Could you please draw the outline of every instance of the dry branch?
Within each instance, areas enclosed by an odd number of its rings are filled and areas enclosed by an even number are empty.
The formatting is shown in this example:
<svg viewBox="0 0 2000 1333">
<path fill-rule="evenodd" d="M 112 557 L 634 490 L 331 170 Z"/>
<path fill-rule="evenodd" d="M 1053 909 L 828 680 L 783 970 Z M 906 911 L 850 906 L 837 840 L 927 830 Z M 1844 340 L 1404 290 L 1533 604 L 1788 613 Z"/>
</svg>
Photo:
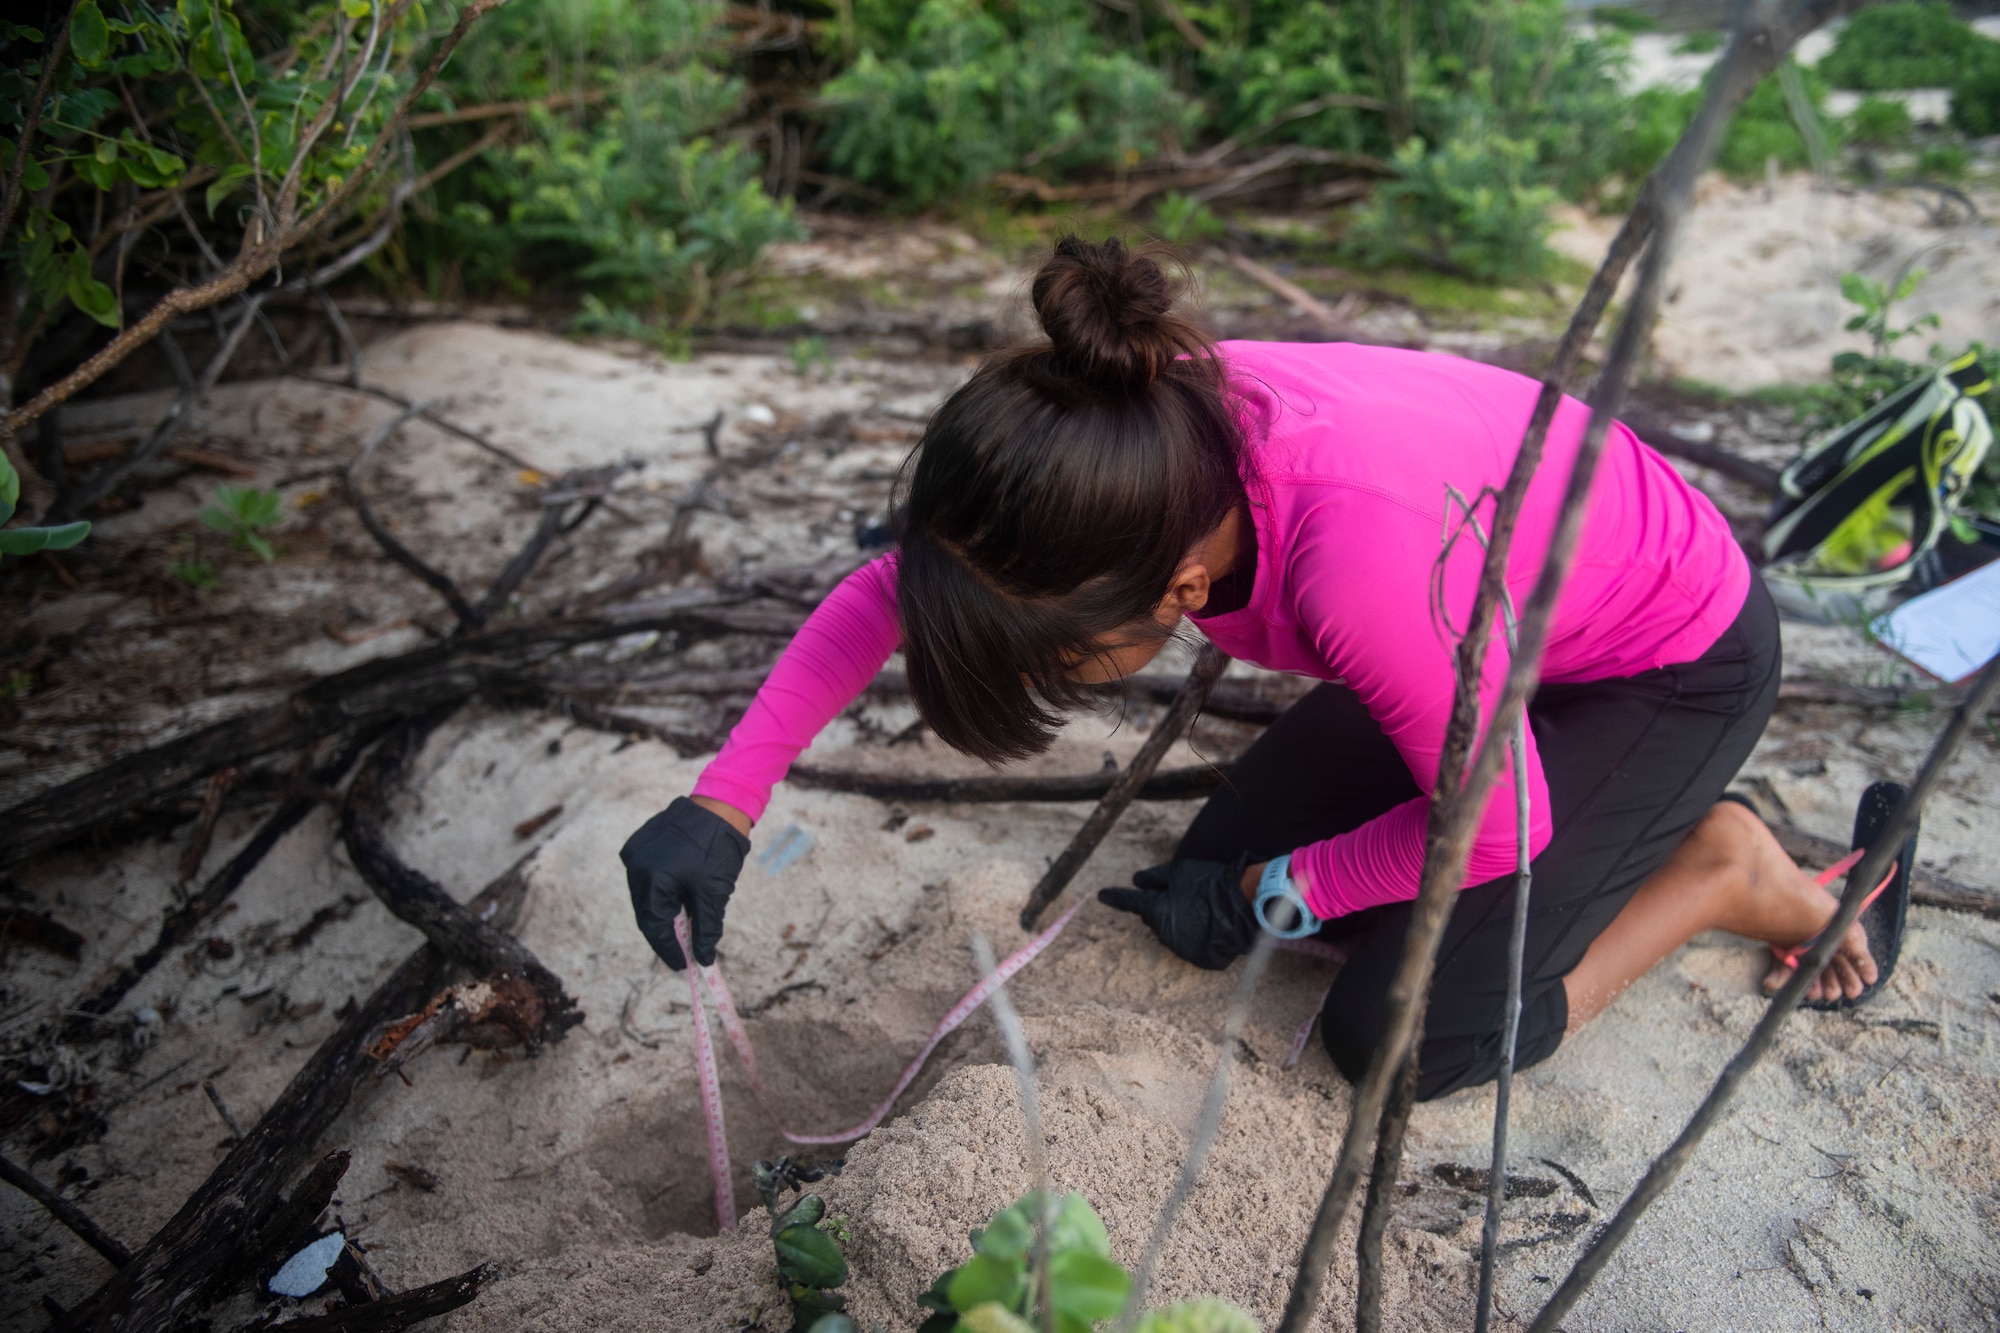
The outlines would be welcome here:
<svg viewBox="0 0 2000 1333">
<path fill-rule="evenodd" d="M 57 1194 L 29 1172 L 4 1155 L 0 1155 L 0 1179 L 26 1194 L 86 1244 L 115 1266 L 121 1268 L 131 1262 L 131 1252 L 121 1243 L 107 1233 L 77 1205 Z"/>
<path fill-rule="evenodd" d="M 447 705 L 399 725 L 366 760 L 350 788 L 340 813 L 341 836 L 356 870 L 394 915 L 421 930 L 435 949 L 476 976 L 499 983 L 510 977 L 524 979 L 540 1000 L 540 1012 L 523 1015 L 523 1037 L 532 1047 L 544 1040 L 558 1040 L 584 1017 L 560 979 L 506 931 L 477 917 L 430 878 L 401 860 L 386 839 L 391 790 L 432 732 L 454 706 Z"/>
<path fill-rule="evenodd" d="M 304 133 L 279 194 L 277 216 L 268 223 L 259 217 L 247 232 L 237 256 L 223 269 L 201 283 L 168 291 L 147 313 L 118 332 L 104 347 L 22 406 L 0 417 L 0 437 L 17 438 L 47 411 L 96 382 L 180 316 L 199 311 L 247 291 L 250 285 L 268 275 L 290 251 L 322 230 L 375 174 L 385 144 L 400 140 L 413 105 L 426 92 L 473 23 L 497 6 L 502 0 L 471 0 L 460 12 L 452 29 L 439 41 L 423 71 L 409 84 L 362 159 L 320 206 L 302 219 L 294 213 L 303 164 L 324 124 L 340 109 L 341 97 L 330 98 Z M 314 277 L 327 282 L 325 269 Z M 16 154 L 17 167 L 25 155 Z"/>
<path fill-rule="evenodd" d="M 484 621 L 452 579 L 415 554 L 391 533 L 367 501 L 358 483 L 359 472 L 380 445 L 412 418 L 428 410 L 429 404 L 408 406 L 374 431 L 358 455 L 340 473 L 343 493 L 365 530 L 388 558 L 437 592 L 442 597 L 462 628 L 477 629 Z"/>
<path fill-rule="evenodd" d="M 790 634 L 804 619 L 795 608 L 757 601 L 744 592 L 695 590 L 590 619 L 545 621 L 462 635 L 397 655 L 376 659 L 310 683 L 281 701 L 127 755 L 0 812 L 0 870 L 229 766 L 240 766 L 267 754 L 301 747 L 334 734 L 398 722 L 440 704 L 470 698 L 492 680 L 577 646 L 642 631 L 670 632 L 692 641 L 729 633 Z"/>
<path fill-rule="evenodd" d="M 1425 862 L 1402 964 L 1390 985 L 1386 1028 L 1356 1093 L 1341 1152 L 1311 1229 L 1280 1326 L 1280 1333 L 1302 1333 L 1316 1313 L 1332 1249 L 1394 1077 L 1413 1048 L 1443 927 L 1462 877 L 1473 834 L 1506 750 L 1505 739 L 1538 676 L 1552 608 L 1574 550 L 1596 461 L 1606 432 L 1621 403 L 1625 381 L 1651 328 L 1675 231 L 1690 202 L 1694 181 L 1711 156 L 1729 114 L 1802 35 L 1853 4 L 1855 0 L 1805 0 L 1762 25 L 1746 17 L 1718 66 L 1696 119 L 1644 189 L 1566 333 L 1505 489 L 1496 504 L 1479 592 L 1459 650 L 1457 691 L 1430 809 Z M 1464 764 L 1478 723 L 1477 687 L 1520 507 L 1564 383 L 1616 287 L 1618 277 L 1648 231 L 1652 233 L 1639 283 L 1592 398 L 1592 411 L 1538 582 L 1521 619 L 1520 641 L 1489 728 L 1468 772 Z"/>
<path fill-rule="evenodd" d="M 1299 286 L 1246 256 L 1235 252 L 1219 252 L 1223 261 L 1302 310 L 1329 334 L 1338 337 L 1347 337 L 1353 332 L 1348 320 L 1353 312 L 1354 297 L 1352 293 L 1342 299 L 1340 306 L 1330 307 Z"/>
<path fill-rule="evenodd" d="M 363 1305 L 351 1305 L 324 1315 L 287 1322 L 279 1327 L 291 1333 L 395 1333 L 465 1305 L 474 1299 L 482 1286 L 499 1274 L 498 1265 L 487 1263 L 451 1278 Z"/>
<path fill-rule="evenodd" d="M 1231 659 L 1213 645 L 1204 643 L 1184 686 L 1125 771 L 1117 777 L 1079 831 L 1034 887 L 1019 916 L 1023 931 L 1033 931 L 1042 913 L 1057 899 L 1154 772 L 1166 752 L 1192 724 L 1211 686 L 1219 679 Z"/>
<path fill-rule="evenodd" d="M 246 1242 L 262 1234 L 281 1205 L 278 1192 L 312 1154 L 319 1139 L 340 1114 L 356 1085 L 372 1066 L 364 1050 L 377 1028 L 423 1005 L 444 982 L 449 964 L 438 950 L 425 945 L 410 956 L 318 1048 L 258 1122 L 176 1214 L 121 1270 L 58 1326 L 76 1333 L 154 1333 L 183 1315 Z M 519 863 L 490 884 L 465 910 L 491 913 L 494 926 L 504 929 L 517 912 L 527 886 Z"/>
<path fill-rule="evenodd" d="M 139 981 L 163 960 L 170 951 L 191 939 L 199 927 L 217 913 L 269 851 L 320 804 L 320 792 L 336 786 L 377 732 L 366 732 L 347 743 L 329 762 L 312 773 L 307 791 L 287 797 L 238 852 L 199 889 L 168 912 L 151 947 L 123 966 L 92 994 L 70 1007 L 77 1018 L 108 1015 Z"/>
<path fill-rule="evenodd" d="M 885 801 L 994 803 L 999 802 L 1071 802 L 1104 798 L 1133 771 L 1047 777 L 910 778 L 794 765 L 787 780 L 797 786 L 862 795 Z M 1181 767 L 1155 772 L 1138 783 L 1128 799 L 1163 801 L 1197 799 L 1211 793 L 1228 778 L 1228 764 Z"/>
</svg>

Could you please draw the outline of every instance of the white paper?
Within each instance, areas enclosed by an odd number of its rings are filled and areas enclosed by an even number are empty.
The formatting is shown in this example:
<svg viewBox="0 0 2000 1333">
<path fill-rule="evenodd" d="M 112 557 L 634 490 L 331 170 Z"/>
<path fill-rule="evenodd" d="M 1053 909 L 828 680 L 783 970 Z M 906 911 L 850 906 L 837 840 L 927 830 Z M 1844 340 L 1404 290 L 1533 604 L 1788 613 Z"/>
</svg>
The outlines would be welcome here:
<svg viewBox="0 0 2000 1333">
<path fill-rule="evenodd" d="M 2000 651 L 2000 561 L 1996 561 L 1909 601 L 1875 620 L 1872 629 L 1884 643 L 1940 680 L 1955 683 L 1971 675 Z"/>
</svg>

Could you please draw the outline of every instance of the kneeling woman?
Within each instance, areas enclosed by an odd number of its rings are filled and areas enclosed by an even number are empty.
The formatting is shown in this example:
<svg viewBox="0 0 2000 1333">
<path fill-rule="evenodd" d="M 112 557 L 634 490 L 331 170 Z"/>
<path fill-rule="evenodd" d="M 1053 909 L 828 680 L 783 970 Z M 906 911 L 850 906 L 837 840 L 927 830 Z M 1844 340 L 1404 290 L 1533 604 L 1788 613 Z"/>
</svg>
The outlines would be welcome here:
<svg viewBox="0 0 2000 1333">
<path fill-rule="evenodd" d="M 952 747 L 995 763 L 1039 752 L 1089 685 L 1135 672 L 1187 621 L 1233 657 L 1322 681 L 1253 744 L 1183 837 L 1175 860 L 1103 899 L 1142 916 L 1169 948 L 1200 967 L 1221 968 L 1253 942 L 1252 896 L 1268 862 L 1286 856 L 1292 885 L 1350 948 L 1321 1024 L 1335 1064 L 1358 1078 L 1379 1035 L 1423 859 L 1426 811 L 1452 700 L 1454 636 L 1470 608 L 1482 553 L 1472 541 L 1441 547 L 1450 491 L 1469 497 L 1504 483 L 1539 388 L 1526 377 L 1447 356 L 1346 344 L 1209 343 L 1174 310 L 1174 290 L 1156 262 L 1119 245 L 1063 240 L 1032 285 L 1047 343 L 995 354 L 936 411 L 913 458 L 899 548 L 850 576 L 809 618 L 696 788 L 636 833 L 623 852 L 640 926 L 669 965 L 683 966 L 671 920 L 686 909 L 697 960 L 710 963 L 751 826 L 798 752 L 867 685 L 899 644 L 922 719 Z M 1529 709 L 1533 873 L 1518 1062 L 1537 1062 L 1659 960 L 1700 931 L 1717 927 L 1786 948 L 1812 938 L 1835 902 L 1791 862 L 1751 811 L 1719 799 L 1766 724 L 1779 684 L 1779 635 L 1773 607 L 1714 506 L 1622 426 L 1613 426 L 1595 480 L 1576 562 L 1553 619 L 1541 686 Z M 1420 1059 L 1422 1097 L 1434 1097 L 1496 1074 L 1517 844 L 1510 776 L 1491 799 L 1440 953 Z M 1563 402 L 1513 542 L 1508 583 L 1523 602 L 1540 567 L 1588 410 Z M 1859 924 L 1809 994 L 1820 1002 L 1853 1001 L 1881 981 Z M 1498 641 L 1486 665 L 1482 700 L 1490 714 L 1507 664 Z"/>
</svg>

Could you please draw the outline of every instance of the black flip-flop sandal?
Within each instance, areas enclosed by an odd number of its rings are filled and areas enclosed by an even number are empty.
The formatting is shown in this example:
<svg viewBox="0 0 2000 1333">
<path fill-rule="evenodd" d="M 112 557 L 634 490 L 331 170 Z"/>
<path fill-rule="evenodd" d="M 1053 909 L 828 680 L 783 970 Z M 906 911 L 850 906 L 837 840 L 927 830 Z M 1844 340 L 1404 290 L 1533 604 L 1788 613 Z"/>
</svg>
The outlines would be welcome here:
<svg viewBox="0 0 2000 1333">
<path fill-rule="evenodd" d="M 1869 1001 L 1887 985 L 1899 958 L 1907 916 L 1919 829 L 1914 827 L 1884 879 L 1871 893 L 1858 917 L 1879 974 L 1857 997 L 1800 1001 L 1800 1007 L 1824 1011 L 1847 1010 Z M 1879 836 L 1907 793 L 1907 788 L 1897 782 L 1878 782 L 1865 790 L 1858 804 L 1851 844 L 1855 853 L 1819 878 L 1822 886 L 1839 870 L 1848 869 Z M 1771 947 L 1779 961 L 1791 966 L 1819 940 L 1817 936 L 1788 950 Z"/>
</svg>

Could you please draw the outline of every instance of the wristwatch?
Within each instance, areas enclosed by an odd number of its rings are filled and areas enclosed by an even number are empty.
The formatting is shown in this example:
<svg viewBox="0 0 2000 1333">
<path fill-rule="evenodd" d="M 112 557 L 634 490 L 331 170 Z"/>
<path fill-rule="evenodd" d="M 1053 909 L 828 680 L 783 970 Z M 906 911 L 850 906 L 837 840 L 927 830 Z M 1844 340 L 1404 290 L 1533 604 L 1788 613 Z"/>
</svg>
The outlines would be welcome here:
<svg viewBox="0 0 2000 1333">
<path fill-rule="evenodd" d="M 1290 857 L 1289 853 L 1266 862 L 1255 893 L 1254 912 L 1260 926 L 1280 939 L 1297 939 L 1316 933 L 1323 923 L 1309 908 L 1289 873 Z M 1290 905 L 1290 911 L 1275 906 L 1281 903 Z"/>
</svg>

